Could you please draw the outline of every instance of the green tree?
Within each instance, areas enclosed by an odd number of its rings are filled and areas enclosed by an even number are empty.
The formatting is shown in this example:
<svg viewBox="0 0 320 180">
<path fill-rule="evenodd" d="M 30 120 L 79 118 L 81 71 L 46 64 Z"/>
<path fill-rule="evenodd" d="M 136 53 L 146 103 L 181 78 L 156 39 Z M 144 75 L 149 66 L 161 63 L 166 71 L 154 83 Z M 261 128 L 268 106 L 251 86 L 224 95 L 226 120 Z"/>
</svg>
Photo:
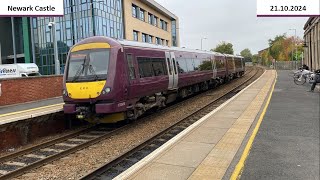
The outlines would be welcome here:
<svg viewBox="0 0 320 180">
<path fill-rule="evenodd" d="M 211 51 L 227 54 L 234 54 L 233 45 L 230 43 L 228 43 L 224 41 L 222 42 L 215 47 L 217 48 L 211 49 Z"/>
<path fill-rule="evenodd" d="M 257 64 L 259 61 L 259 55 L 258 54 L 254 54 L 252 57 L 252 62 L 253 64 Z"/>
<path fill-rule="evenodd" d="M 252 62 L 252 56 L 253 58 L 251 51 L 247 48 L 243 50 L 240 52 L 240 53 L 243 58 L 244 56 L 245 61 L 248 62 Z"/>
</svg>

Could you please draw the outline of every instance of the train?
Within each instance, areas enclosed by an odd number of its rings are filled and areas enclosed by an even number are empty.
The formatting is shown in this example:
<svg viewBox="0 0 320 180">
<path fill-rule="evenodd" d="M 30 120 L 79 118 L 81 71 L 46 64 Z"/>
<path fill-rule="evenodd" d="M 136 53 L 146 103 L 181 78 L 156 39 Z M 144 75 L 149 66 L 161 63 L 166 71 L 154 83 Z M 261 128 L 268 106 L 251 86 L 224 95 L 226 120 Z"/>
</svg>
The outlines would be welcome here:
<svg viewBox="0 0 320 180">
<path fill-rule="evenodd" d="M 93 36 L 85 39 L 74 45 L 70 50 L 67 57 L 63 81 L 63 99 L 65 103 L 63 107 L 64 113 L 69 116 L 73 116 L 79 119 L 83 119 L 92 123 L 115 123 L 125 120 L 129 121 L 134 120 L 141 116 L 151 109 L 160 109 L 177 100 L 208 89 L 241 76 L 245 73 L 245 62 L 243 57 L 208 51 L 192 50 L 184 48 L 172 47 L 126 40 L 120 40 L 102 36 Z"/>
</svg>

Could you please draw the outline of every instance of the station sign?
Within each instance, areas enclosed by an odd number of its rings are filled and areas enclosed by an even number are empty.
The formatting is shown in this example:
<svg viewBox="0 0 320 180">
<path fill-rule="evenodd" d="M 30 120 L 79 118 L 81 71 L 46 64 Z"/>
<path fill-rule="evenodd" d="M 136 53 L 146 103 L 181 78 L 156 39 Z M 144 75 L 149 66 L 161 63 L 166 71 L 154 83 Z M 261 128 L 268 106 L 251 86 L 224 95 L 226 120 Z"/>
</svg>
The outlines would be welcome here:
<svg viewBox="0 0 320 180">
<path fill-rule="evenodd" d="M 257 0 L 257 16 L 260 17 L 305 17 L 316 16 L 320 16 L 320 1 L 318 0 Z"/>
<path fill-rule="evenodd" d="M 63 16 L 64 14 L 64 0 L 2 0 L 0 8 L 0 16 L 5 17 L 12 17 L 31 16 Z"/>
</svg>

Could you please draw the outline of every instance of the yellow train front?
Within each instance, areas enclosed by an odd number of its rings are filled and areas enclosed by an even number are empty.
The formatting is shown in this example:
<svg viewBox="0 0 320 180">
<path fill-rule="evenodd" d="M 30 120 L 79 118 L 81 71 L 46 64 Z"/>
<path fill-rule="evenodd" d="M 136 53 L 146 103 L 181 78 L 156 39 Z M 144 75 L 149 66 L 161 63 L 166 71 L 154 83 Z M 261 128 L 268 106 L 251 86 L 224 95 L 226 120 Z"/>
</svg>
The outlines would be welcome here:
<svg viewBox="0 0 320 180">
<path fill-rule="evenodd" d="M 63 97 L 65 104 L 63 108 L 65 114 L 71 115 L 81 119 L 95 123 L 111 123 L 120 121 L 126 118 L 125 114 L 126 110 L 125 91 L 124 84 L 118 82 L 125 82 L 125 76 L 118 76 L 115 74 L 124 74 L 124 69 L 118 67 L 122 67 L 123 59 L 117 57 L 119 53 L 121 57 L 121 45 L 111 38 L 103 37 L 92 37 L 84 40 L 72 47 L 69 53 L 66 63 L 66 68 L 64 76 L 63 91 Z"/>
</svg>

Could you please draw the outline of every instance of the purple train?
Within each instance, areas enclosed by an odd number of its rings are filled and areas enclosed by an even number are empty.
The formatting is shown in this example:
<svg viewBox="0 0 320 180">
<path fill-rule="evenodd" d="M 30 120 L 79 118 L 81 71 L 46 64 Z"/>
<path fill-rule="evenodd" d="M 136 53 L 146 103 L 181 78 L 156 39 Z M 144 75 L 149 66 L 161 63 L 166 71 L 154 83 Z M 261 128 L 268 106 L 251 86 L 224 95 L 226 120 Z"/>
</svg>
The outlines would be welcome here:
<svg viewBox="0 0 320 180">
<path fill-rule="evenodd" d="M 243 75 L 245 71 L 245 63 L 243 58 L 238 56 L 220 54 L 218 53 L 163 46 L 137 42 L 118 40 L 106 37 L 91 37 L 80 42 L 71 48 L 66 64 L 66 68 L 64 76 L 64 85 L 63 96 L 65 104 L 64 109 L 65 114 L 73 115 L 80 119 L 84 119 L 93 123 L 114 123 L 123 120 L 129 120 L 136 119 L 150 109 L 163 107 L 179 98 L 183 98 L 197 92 L 206 90 L 217 85 Z"/>
</svg>

